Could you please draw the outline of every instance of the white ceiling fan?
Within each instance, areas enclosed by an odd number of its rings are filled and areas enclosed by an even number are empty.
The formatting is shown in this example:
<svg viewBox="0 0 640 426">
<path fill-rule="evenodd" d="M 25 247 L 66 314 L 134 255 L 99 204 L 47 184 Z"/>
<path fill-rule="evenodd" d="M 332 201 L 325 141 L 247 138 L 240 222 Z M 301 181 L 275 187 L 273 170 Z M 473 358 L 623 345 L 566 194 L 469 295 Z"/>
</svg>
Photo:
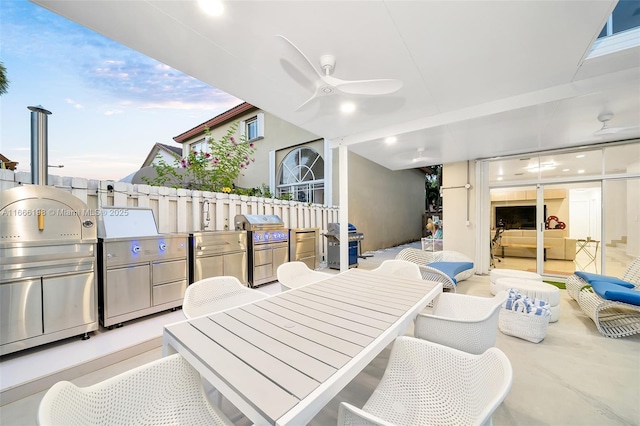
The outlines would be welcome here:
<svg viewBox="0 0 640 426">
<path fill-rule="evenodd" d="M 313 100 L 319 97 L 332 95 L 339 92 L 356 95 L 384 95 L 393 93 L 399 90 L 403 84 L 402 80 L 392 79 L 350 80 L 344 80 L 337 78 L 332 75 L 336 64 L 336 60 L 335 56 L 329 54 L 323 55 L 319 58 L 320 69 L 317 68 L 298 47 L 285 37 L 281 35 L 275 35 L 290 53 L 288 56 L 292 60 L 297 72 L 303 74 L 301 77 L 311 81 L 315 87 L 313 95 L 299 106 L 296 110 L 297 111 Z"/>
<path fill-rule="evenodd" d="M 625 132 L 639 128 L 640 126 L 620 127 L 609 127 L 608 122 L 613 118 L 614 114 L 609 112 L 605 112 L 598 115 L 597 119 L 602 123 L 602 127 L 593 134 L 596 136 L 603 136 Z"/>
</svg>

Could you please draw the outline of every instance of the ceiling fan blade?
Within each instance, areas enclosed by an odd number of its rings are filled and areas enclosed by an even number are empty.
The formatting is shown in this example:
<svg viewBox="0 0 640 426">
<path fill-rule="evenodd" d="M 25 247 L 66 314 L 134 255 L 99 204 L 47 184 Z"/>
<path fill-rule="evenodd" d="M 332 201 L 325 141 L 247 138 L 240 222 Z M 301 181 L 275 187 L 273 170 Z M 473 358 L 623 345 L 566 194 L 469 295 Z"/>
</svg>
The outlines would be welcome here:
<svg viewBox="0 0 640 426">
<path fill-rule="evenodd" d="M 403 82 L 401 80 L 393 79 L 382 79 L 368 80 L 350 81 L 337 79 L 329 76 L 324 76 L 323 79 L 342 92 L 350 94 L 373 95 L 383 95 L 393 93 L 399 90 L 403 86 Z"/>
<path fill-rule="evenodd" d="M 632 131 L 638 129 L 640 129 L 640 126 L 620 127 L 608 127 L 606 126 L 594 132 L 595 137 L 596 136 L 601 136 L 620 133 L 624 133 Z"/>
<path fill-rule="evenodd" d="M 299 111 L 300 110 L 306 105 L 315 99 L 319 96 L 319 88 L 316 88 L 316 89 L 313 95 L 300 105 L 297 107 L 295 111 Z"/>
<path fill-rule="evenodd" d="M 314 79 L 320 78 L 323 76 L 319 71 L 300 49 L 298 47 L 285 37 L 281 35 L 274 36 L 280 41 L 280 43 L 285 49 L 287 53 L 287 59 L 300 71 L 308 75 L 312 73 Z"/>
</svg>

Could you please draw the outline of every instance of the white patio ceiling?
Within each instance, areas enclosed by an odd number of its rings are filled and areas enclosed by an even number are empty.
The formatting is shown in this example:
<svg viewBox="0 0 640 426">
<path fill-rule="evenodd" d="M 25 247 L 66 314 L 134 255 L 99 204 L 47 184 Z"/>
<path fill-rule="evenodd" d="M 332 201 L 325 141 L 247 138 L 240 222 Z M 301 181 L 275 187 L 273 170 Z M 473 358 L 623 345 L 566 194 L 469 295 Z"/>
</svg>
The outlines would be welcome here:
<svg viewBox="0 0 640 426">
<path fill-rule="evenodd" d="M 37 4 L 227 92 L 311 132 L 328 139 L 393 170 L 562 147 L 575 146 L 640 137 L 640 48 L 636 47 L 587 60 L 591 48 L 617 1 L 226 1 L 224 15 L 216 18 L 205 15 L 194 1 L 146 0 L 122 1 L 80 0 L 31 0 Z M 389 78 L 402 80 L 404 86 L 394 94 L 379 96 L 334 95 L 320 98 L 295 111 L 314 91 L 292 68 L 296 58 L 277 41 L 278 33 L 290 39 L 316 64 L 322 54 L 333 54 L 337 59 L 334 77 L 350 80 Z M 609 125 L 627 130 L 602 136 L 593 134 L 602 126 L 596 117 L 604 111 L 615 114 Z M 338 111 L 338 103 L 348 99 L 356 102 L 357 110 L 348 116 Z M 397 136 L 397 143 L 388 146 L 383 140 L 388 136 Z M 424 150 L 419 162 L 413 161 L 420 149 Z"/>
</svg>

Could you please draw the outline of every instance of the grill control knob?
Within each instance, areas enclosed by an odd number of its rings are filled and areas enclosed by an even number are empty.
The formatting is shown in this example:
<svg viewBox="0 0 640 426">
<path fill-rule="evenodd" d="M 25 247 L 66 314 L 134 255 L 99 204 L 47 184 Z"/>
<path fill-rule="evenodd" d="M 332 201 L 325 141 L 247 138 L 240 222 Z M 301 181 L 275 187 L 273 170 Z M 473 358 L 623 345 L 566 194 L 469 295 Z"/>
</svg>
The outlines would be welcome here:
<svg viewBox="0 0 640 426">
<path fill-rule="evenodd" d="M 166 250 L 167 246 L 166 247 L 166 243 L 163 242 L 159 244 L 159 249 L 162 251 Z"/>
<path fill-rule="evenodd" d="M 141 247 L 137 245 L 136 245 L 132 247 L 132 252 L 135 253 L 139 253 L 141 249 Z"/>
</svg>

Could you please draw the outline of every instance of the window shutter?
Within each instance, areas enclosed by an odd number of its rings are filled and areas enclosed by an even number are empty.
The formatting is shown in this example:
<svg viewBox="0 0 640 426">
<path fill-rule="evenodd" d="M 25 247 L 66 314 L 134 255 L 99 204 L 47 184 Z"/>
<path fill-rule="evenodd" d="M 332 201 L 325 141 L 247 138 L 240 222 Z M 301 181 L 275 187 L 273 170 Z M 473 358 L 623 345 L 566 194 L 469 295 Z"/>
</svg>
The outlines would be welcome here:
<svg viewBox="0 0 640 426">
<path fill-rule="evenodd" d="M 264 137 L 264 113 L 258 113 L 257 116 L 257 137 Z"/>
<path fill-rule="evenodd" d="M 246 123 L 244 120 L 239 122 L 239 130 L 240 138 L 246 138 Z"/>
</svg>

